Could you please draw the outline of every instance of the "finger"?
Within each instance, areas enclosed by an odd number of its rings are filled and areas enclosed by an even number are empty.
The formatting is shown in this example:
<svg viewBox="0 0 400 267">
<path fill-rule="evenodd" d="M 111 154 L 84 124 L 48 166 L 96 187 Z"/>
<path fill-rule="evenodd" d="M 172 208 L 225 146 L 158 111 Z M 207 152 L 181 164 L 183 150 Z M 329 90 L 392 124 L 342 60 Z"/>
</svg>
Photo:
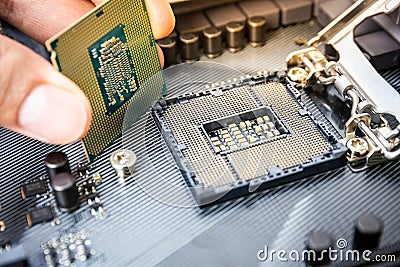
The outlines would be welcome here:
<svg viewBox="0 0 400 267">
<path fill-rule="evenodd" d="M 100 4 L 102 0 L 93 0 L 92 2 L 85 0 L 52 0 L 30 1 L 8 0 L 0 0 L 0 17 L 17 27 L 23 32 L 40 43 L 44 43 L 48 39 L 72 24 L 91 10 L 96 4 Z M 147 7 L 155 38 L 159 39 L 168 35 L 173 29 L 175 21 L 171 8 L 167 0 L 146 0 Z"/>
<path fill-rule="evenodd" d="M 159 46 L 158 44 L 156 45 L 158 54 L 159 55 L 160 63 L 163 69 L 164 67 L 164 56 L 162 50 Z"/>
<path fill-rule="evenodd" d="M 43 43 L 48 39 L 72 24 L 92 9 L 94 8 L 94 4 L 86 0 L 44 0 L 38 1 L 0 0 L 0 17 L 7 21 L 38 42 Z"/>
<path fill-rule="evenodd" d="M 41 57 L 22 45 L 4 36 L 0 36 L 0 125 L 20 133 L 45 142 L 56 144 L 67 144 L 82 138 L 87 131 L 91 122 L 91 106 L 83 93 L 74 83 L 58 72 L 45 60 Z"/>
<path fill-rule="evenodd" d="M 97 6 L 106 1 L 107 0 L 91 0 L 91 2 Z"/>
<path fill-rule="evenodd" d="M 149 14 L 149 18 L 153 29 L 153 33 L 156 39 L 160 39 L 165 37 L 169 35 L 172 31 L 175 25 L 175 19 L 170 5 L 167 0 L 145 0 L 147 9 Z M 106 0 L 90 0 L 97 6 L 104 2 Z"/>
<path fill-rule="evenodd" d="M 167 36 L 172 32 L 175 25 L 175 19 L 170 5 L 167 0 L 145 0 L 147 9 L 149 14 L 149 18 L 152 26 L 153 32 L 155 39 L 159 39 L 163 38 Z"/>
</svg>

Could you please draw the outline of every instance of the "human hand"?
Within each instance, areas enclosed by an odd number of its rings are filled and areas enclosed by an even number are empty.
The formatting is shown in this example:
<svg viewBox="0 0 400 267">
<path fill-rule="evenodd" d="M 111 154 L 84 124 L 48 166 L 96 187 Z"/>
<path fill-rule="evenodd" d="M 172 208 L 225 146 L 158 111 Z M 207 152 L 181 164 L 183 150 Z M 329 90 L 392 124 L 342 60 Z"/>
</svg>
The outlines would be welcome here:
<svg viewBox="0 0 400 267">
<path fill-rule="evenodd" d="M 54 144 L 65 144 L 73 142 L 82 138 L 90 127 L 92 113 L 91 107 L 86 97 L 77 85 L 54 69 L 50 63 L 29 49 L 5 36 L 0 35 L 0 125 L 11 130 L 41 141 Z M 104 0 L 0 0 L 0 18 L 7 21 L 38 42 L 43 43 L 49 38 L 72 24 Z M 146 0 L 147 7 L 155 39 L 166 37 L 172 30 L 175 22 L 173 14 L 167 0 Z M 162 51 L 158 48 L 162 65 L 163 59 Z"/>
</svg>

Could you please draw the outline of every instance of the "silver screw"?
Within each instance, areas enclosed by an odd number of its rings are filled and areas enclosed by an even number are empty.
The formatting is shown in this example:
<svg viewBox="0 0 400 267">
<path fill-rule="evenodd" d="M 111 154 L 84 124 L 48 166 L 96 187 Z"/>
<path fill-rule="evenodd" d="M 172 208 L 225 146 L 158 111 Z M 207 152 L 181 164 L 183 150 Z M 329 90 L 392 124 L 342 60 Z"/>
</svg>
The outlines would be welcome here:
<svg viewBox="0 0 400 267">
<path fill-rule="evenodd" d="M 110 158 L 110 162 L 112 166 L 116 171 L 119 178 L 123 179 L 129 176 L 133 173 L 135 164 L 136 164 L 137 159 L 135 153 L 127 149 L 120 149 L 111 154 Z"/>
<path fill-rule="evenodd" d="M 357 137 L 355 138 L 351 138 L 347 143 L 347 147 L 350 151 L 352 157 L 360 157 L 365 156 L 368 152 L 368 148 L 369 150 L 368 144 L 366 140 L 362 138 Z"/>
</svg>

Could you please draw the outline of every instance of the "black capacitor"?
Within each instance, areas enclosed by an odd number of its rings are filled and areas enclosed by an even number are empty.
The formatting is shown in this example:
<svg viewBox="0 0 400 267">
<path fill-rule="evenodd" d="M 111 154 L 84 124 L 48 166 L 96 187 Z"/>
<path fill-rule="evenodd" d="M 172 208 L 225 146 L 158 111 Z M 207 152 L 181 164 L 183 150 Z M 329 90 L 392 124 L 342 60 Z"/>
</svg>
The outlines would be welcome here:
<svg viewBox="0 0 400 267">
<path fill-rule="evenodd" d="M 369 214 L 363 214 L 357 218 L 355 225 L 353 249 L 360 251 L 371 250 L 378 248 L 381 236 L 382 236 L 384 224 L 377 218 L 373 215 Z"/>
<path fill-rule="evenodd" d="M 69 173 L 71 173 L 69 162 L 66 154 L 62 152 L 58 151 L 54 152 L 52 152 L 47 155 L 44 161 L 45 161 L 46 170 L 48 175 L 51 181 L 56 175 L 56 174 L 64 172 Z"/>
<path fill-rule="evenodd" d="M 167 37 L 159 40 L 158 39 L 158 44 L 162 50 L 164 55 L 164 66 L 167 67 L 171 65 L 176 64 L 177 58 L 177 44 L 176 39 L 170 36 Z"/>
<path fill-rule="evenodd" d="M 76 209 L 79 205 L 79 195 L 75 177 L 69 173 L 60 173 L 55 176 L 51 181 L 51 185 L 53 189 L 57 204 L 58 208 L 63 212 L 70 212 Z"/>
<path fill-rule="evenodd" d="M 266 21 L 264 17 L 260 16 L 255 16 L 248 19 L 249 43 L 254 47 L 264 46 L 266 39 Z"/>
<path fill-rule="evenodd" d="M 209 58 L 215 58 L 221 55 L 223 50 L 222 43 L 222 31 L 219 29 L 215 27 L 209 27 L 203 31 L 203 40 L 204 54 Z"/>
<path fill-rule="evenodd" d="M 243 49 L 245 42 L 244 36 L 245 34 L 245 28 L 243 23 L 241 22 L 230 22 L 225 26 L 226 32 L 226 42 L 228 50 L 233 53 L 237 52 Z"/>
<path fill-rule="evenodd" d="M 330 259 L 329 255 L 328 250 L 333 247 L 333 245 L 331 237 L 326 233 L 322 231 L 312 231 L 308 236 L 308 238 L 306 242 L 306 249 L 310 251 L 315 251 L 315 255 L 316 255 L 315 259 L 307 259 L 310 261 L 307 261 L 307 265 L 312 266 L 320 266 L 325 265 L 330 263 Z"/>
<path fill-rule="evenodd" d="M 182 60 L 182 61 L 186 62 L 190 62 L 194 61 L 199 60 L 199 37 L 197 34 L 193 33 L 184 33 L 179 36 L 181 47 L 180 52 Z"/>
<path fill-rule="evenodd" d="M 176 41 L 177 41 L 178 37 L 178 35 L 177 31 L 173 30 L 175 31 L 173 31 L 167 36 L 169 37 Z"/>
</svg>

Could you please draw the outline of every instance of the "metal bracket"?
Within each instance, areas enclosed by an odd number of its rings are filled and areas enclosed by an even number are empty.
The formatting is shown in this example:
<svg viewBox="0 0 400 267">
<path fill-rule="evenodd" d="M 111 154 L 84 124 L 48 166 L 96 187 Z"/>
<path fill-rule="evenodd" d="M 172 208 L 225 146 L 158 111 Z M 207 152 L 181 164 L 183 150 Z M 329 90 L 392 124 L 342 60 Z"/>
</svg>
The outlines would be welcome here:
<svg viewBox="0 0 400 267">
<path fill-rule="evenodd" d="M 394 10 L 400 6 L 400 0 L 359 0 L 351 7 L 339 17 L 318 33 L 318 36 L 310 41 L 310 45 L 316 45 L 320 40 L 324 40 L 338 51 L 340 55 L 340 59 L 337 63 L 338 67 L 363 96 L 373 104 L 376 110 L 393 114 L 396 118 L 400 119 L 400 96 L 389 83 L 384 80 L 369 62 L 355 43 L 353 33 L 355 28 L 363 21 L 369 17 L 381 13 L 388 13 Z"/>
<path fill-rule="evenodd" d="M 313 38 L 308 42 L 308 46 L 316 46 L 322 42 L 333 45 L 340 42 L 344 38 L 349 35 L 352 35 L 354 28 L 367 18 L 381 13 L 389 13 L 393 11 L 400 6 L 400 0 L 357 0 L 353 5 L 334 20 L 330 23 Z"/>
<path fill-rule="evenodd" d="M 301 50 L 290 54 L 287 59 L 288 77 L 300 87 L 307 87 L 316 82 L 323 84 L 333 83 L 344 97 L 352 101 L 352 114 L 346 125 L 346 138 L 347 142 L 353 139 L 365 138 L 369 145 L 369 151 L 368 156 L 359 158 L 368 166 L 376 164 L 385 160 L 391 160 L 400 158 L 400 150 L 399 146 L 400 132 L 397 128 L 391 129 L 386 120 L 382 119 L 386 113 L 392 115 L 400 122 L 400 94 L 377 72 L 354 42 L 354 29 L 363 21 L 369 17 L 382 13 L 389 13 L 400 6 L 400 0 L 358 0 L 351 7 L 322 30 L 307 43 L 311 48 Z M 321 53 L 316 47 L 322 43 L 331 45 L 339 54 L 339 61 L 331 62 L 321 57 Z M 357 153 L 349 153 L 349 163 L 358 162 Z M 372 113 L 381 123 L 371 124 L 370 119 Z M 364 136 L 357 136 L 357 130 L 361 131 Z M 370 115 L 364 112 L 369 109 Z M 379 151 L 381 156 L 376 156 Z M 360 142 L 352 142 L 355 144 Z"/>
</svg>

